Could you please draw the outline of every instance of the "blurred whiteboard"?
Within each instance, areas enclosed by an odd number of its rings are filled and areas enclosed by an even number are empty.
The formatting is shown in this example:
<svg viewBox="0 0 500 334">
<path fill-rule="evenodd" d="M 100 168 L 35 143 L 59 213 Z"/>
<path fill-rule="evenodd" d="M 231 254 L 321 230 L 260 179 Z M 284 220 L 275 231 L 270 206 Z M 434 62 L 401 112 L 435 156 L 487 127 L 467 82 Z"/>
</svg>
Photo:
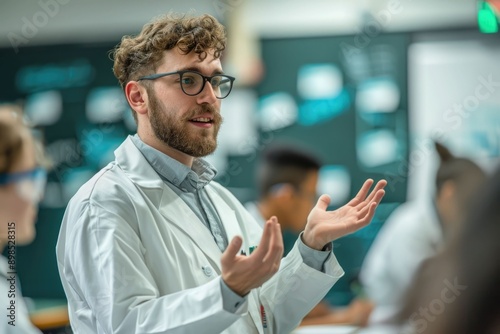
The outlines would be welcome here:
<svg viewBox="0 0 500 334">
<path fill-rule="evenodd" d="M 500 47 L 497 36 L 487 36 L 474 32 L 466 33 L 460 32 L 452 34 L 429 34 L 416 36 L 416 42 L 410 46 L 408 54 L 409 78 L 409 121 L 411 154 L 404 168 L 408 168 L 408 199 L 422 199 L 434 193 L 434 177 L 438 161 L 430 140 L 436 139 L 448 146 L 454 155 L 468 157 L 488 170 L 492 169 L 498 162 L 500 142 L 500 68 L 497 63 L 500 58 Z"/>
</svg>

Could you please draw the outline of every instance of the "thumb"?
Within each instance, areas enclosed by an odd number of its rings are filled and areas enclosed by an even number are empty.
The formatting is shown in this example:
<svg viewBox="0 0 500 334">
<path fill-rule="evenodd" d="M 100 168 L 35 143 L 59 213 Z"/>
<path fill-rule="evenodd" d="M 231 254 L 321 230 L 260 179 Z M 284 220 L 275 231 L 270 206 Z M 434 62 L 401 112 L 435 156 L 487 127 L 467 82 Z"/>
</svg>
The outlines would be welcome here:
<svg viewBox="0 0 500 334">
<path fill-rule="evenodd" d="M 242 243 L 242 238 L 239 236 L 235 236 L 231 241 L 228 246 L 224 252 L 222 256 L 223 259 L 228 259 L 226 260 L 232 259 L 239 253 Z"/>
<path fill-rule="evenodd" d="M 317 202 L 315 207 L 323 211 L 326 211 L 330 203 L 330 199 L 331 200 L 329 196 L 325 194 L 324 194 L 322 195 L 321 195 Z"/>
</svg>

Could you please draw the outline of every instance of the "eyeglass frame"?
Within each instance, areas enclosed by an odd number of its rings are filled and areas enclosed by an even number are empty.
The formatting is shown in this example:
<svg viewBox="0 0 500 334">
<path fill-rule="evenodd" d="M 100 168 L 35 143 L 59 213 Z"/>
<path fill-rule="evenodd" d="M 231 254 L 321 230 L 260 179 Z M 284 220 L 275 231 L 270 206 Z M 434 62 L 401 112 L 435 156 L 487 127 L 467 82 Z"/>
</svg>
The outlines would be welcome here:
<svg viewBox="0 0 500 334">
<path fill-rule="evenodd" d="M 27 171 L 11 173 L 0 173 L 0 185 L 6 185 L 24 180 L 25 179 L 36 179 L 42 177 L 46 177 L 46 171 L 44 168 L 40 167 L 36 167 L 32 169 Z"/>
<path fill-rule="evenodd" d="M 218 99 L 223 99 L 227 97 L 232 92 L 233 84 L 236 78 L 228 75 L 222 74 L 216 74 L 212 76 L 206 76 L 196 71 L 190 70 L 180 70 L 178 71 L 152 74 L 138 78 L 137 81 L 146 80 L 153 80 L 170 75 L 179 74 L 180 82 L 179 82 L 181 89 L 183 93 L 189 96 L 195 96 L 200 94 L 203 90 L 205 86 L 206 82 L 207 82 L 215 77 L 220 76 L 224 77 L 229 79 L 231 85 L 227 94 L 223 97 L 215 97 Z M 182 77 L 184 73 L 194 73 L 200 75 L 204 79 L 200 91 L 195 94 L 188 94 L 185 90 L 182 83 Z"/>
<path fill-rule="evenodd" d="M 19 184 L 23 181 L 28 180 L 33 181 L 36 183 L 41 181 L 39 197 L 43 195 L 43 194 L 47 178 L 47 172 L 44 168 L 40 167 L 35 167 L 33 169 L 21 172 L 7 173 L 0 173 L 0 186 L 12 184 Z M 25 198 L 35 202 L 39 202 L 41 198 Z"/>
</svg>

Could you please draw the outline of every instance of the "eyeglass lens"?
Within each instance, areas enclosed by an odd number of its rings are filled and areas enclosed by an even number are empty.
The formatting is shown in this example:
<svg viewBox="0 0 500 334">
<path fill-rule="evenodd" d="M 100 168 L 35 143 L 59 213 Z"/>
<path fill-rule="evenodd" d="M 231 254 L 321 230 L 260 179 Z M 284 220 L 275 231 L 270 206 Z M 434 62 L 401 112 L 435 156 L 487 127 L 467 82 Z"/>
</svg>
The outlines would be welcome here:
<svg viewBox="0 0 500 334">
<path fill-rule="evenodd" d="M 40 202 L 43 197 L 45 189 L 46 181 L 46 177 L 44 173 L 38 173 L 32 178 L 27 178 L 16 182 L 16 186 L 19 197 L 20 195 L 24 199 L 31 202 L 36 203 Z"/>
<path fill-rule="evenodd" d="M 186 94 L 191 95 L 196 95 L 200 93 L 203 89 L 205 80 L 203 76 L 198 73 L 194 72 L 186 72 L 182 73 L 181 80 L 181 87 Z M 223 75 L 216 75 L 211 78 L 209 82 L 211 85 L 215 95 L 218 98 L 225 98 L 229 93 L 231 89 L 232 84 L 230 79 Z"/>
</svg>

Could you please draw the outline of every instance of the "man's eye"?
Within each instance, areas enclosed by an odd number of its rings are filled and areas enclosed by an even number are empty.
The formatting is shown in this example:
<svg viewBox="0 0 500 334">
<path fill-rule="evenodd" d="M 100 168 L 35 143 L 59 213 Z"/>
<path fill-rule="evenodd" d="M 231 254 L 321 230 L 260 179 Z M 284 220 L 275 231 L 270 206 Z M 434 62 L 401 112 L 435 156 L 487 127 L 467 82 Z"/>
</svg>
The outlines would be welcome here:
<svg viewBox="0 0 500 334">
<path fill-rule="evenodd" d="M 195 83 L 195 80 L 193 78 L 187 77 L 183 77 L 182 80 L 182 84 L 185 85 L 191 85 Z"/>
<path fill-rule="evenodd" d="M 221 79 L 223 78 L 219 77 L 215 77 L 213 78 L 212 78 L 210 82 L 213 87 L 218 87 L 221 83 Z"/>
</svg>

